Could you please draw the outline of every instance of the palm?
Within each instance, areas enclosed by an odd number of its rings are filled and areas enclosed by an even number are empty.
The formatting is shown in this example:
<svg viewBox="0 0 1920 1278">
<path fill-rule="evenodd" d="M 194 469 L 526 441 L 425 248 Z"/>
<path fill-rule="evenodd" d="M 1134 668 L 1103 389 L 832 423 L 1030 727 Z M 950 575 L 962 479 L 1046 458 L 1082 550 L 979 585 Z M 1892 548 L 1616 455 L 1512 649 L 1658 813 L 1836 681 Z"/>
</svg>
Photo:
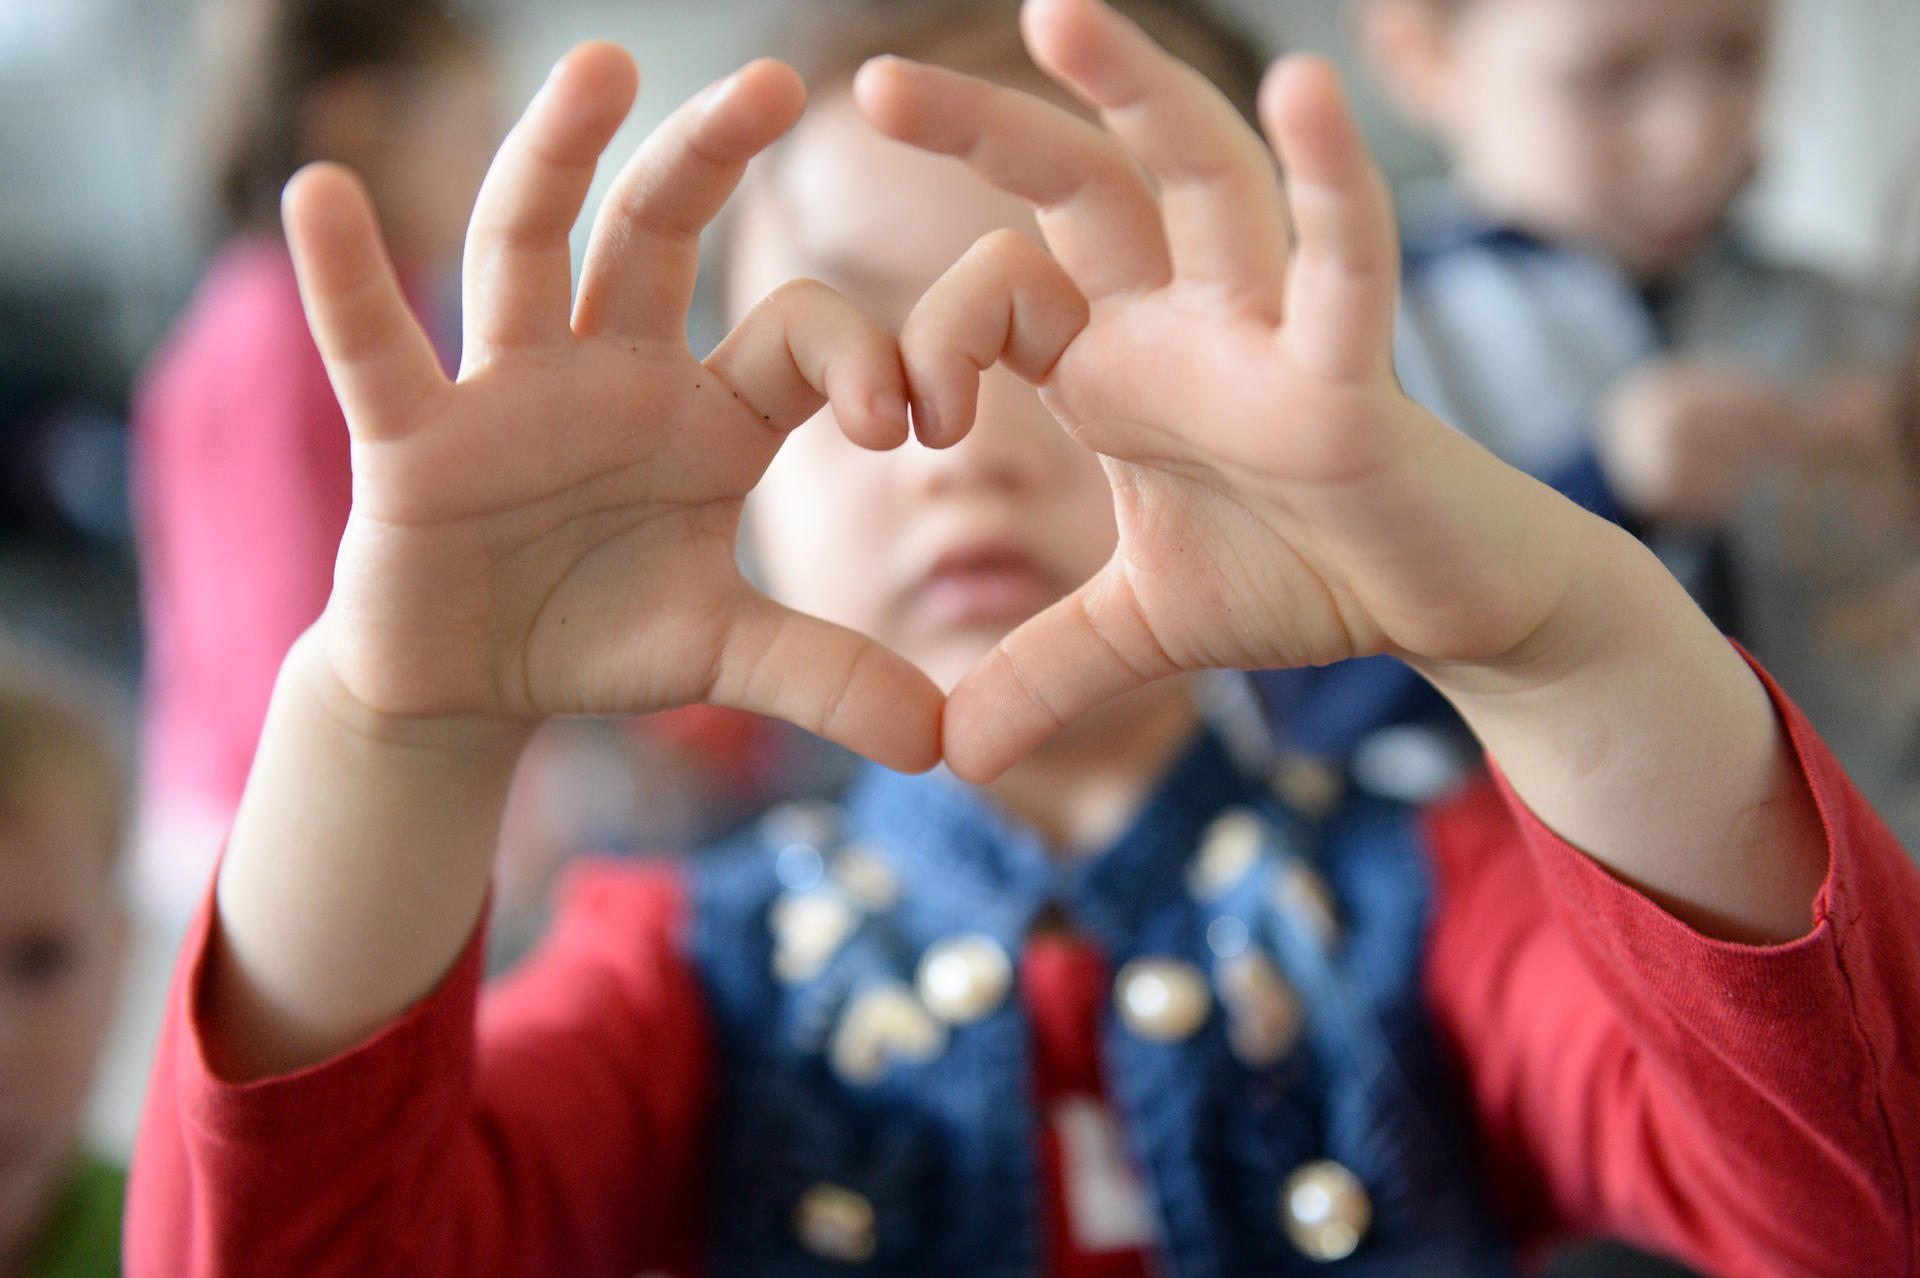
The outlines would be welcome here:
<svg viewBox="0 0 1920 1278">
<path fill-rule="evenodd" d="M 869 117 L 894 137 L 963 158 L 989 181 L 1035 202 L 1051 258 L 1009 234 L 984 241 L 921 302 L 926 311 L 1005 313 L 997 357 L 1035 382 L 1068 431 L 1104 458 L 1113 485 L 1120 542 L 1110 565 L 1075 595 L 1007 637 L 953 692 L 946 717 L 948 759 L 975 776 L 994 774 L 1060 723 L 1133 685 L 1186 670 L 1316 664 L 1384 650 L 1441 660 L 1492 657 L 1515 646 L 1544 615 L 1542 582 L 1502 579 L 1499 550 L 1537 523 L 1543 506 L 1528 485 L 1406 400 L 1391 373 L 1398 253 L 1387 196 L 1325 67 L 1299 66 L 1270 79 L 1263 112 L 1287 172 L 1284 199 L 1268 151 L 1210 86 L 1109 11 L 1076 0 L 1029 7 L 1028 45 L 1046 71 L 1102 112 L 1104 130 L 1033 97 L 932 68 L 900 64 L 872 69 L 859 86 Z M 939 419 L 970 420 L 969 367 L 939 350 L 940 319 L 928 318 L 901 339 L 920 394 L 932 382 L 956 401 Z M 988 343 L 975 341 L 965 356 L 978 365 Z"/>
<path fill-rule="evenodd" d="M 825 403 L 829 382 L 849 430 L 873 444 L 904 436 L 905 424 L 875 417 L 876 397 L 904 397 L 893 339 L 822 286 L 792 286 L 766 301 L 704 362 L 694 359 L 683 336 L 701 229 L 735 184 L 747 159 L 791 123 L 801 96 L 790 71 L 763 63 L 673 116 L 620 176 L 596 225 L 577 302 L 572 295 L 567 238 L 597 157 L 632 97 L 632 64 L 609 46 L 589 46 L 570 57 L 504 145 L 477 204 L 465 265 L 466 358 L 458 380 L 447 383 L 397 297 L 359 188 L 340 172 L 308 173 L 289 192 L 288 223 L 311 321 L 354 433 L 355 498 L 323 627 L 328 655 L 346 688 L 374 711 L 395 715 L 644 713 L 704 699 L 784 716 L 903 767 L 931 763 L 941 698 L 924 676 L 866 639 L 780 608 L 744 582 L 733 558 L 741 505 L 789 430 Z"/>
<path fill-rule="evenodd" d="M 1044 388 L 1048 404 L 1079 440 L 1105 457 L 1115 495 L 1119 540 L 1115 574 L 1171 662 L 1182 669 L 1241 668 L 1322 663 L 1381 646 L 1377 634 L 1350 634 L 1343 618 L 1355 615 L 1343 581 L 1327 564 L 1327 551 L 1290 509 L 1289 492 L 1331 478 L 1330 472 L 1378 468 L 1351 435 L 1352 453 L 1338 458 L 1314 454 L 1295 433 L 1247 428 L 1253 423 L 1326 421 L 1325 404 L 1305 404 L 1288 378 L 1277 375 L 1250 396 L 1245 355 L 1270 339 L 1254 325 L 1197 325 L 1171 297 L 1154 297 L 1101 312 L 1065 353 Z M 1253 476 L 1271 492 L 1271 500 L 1252 506 L 1229 486 Z M 1143 370 L 1141 351 L 1162 352 L 1167 368 Z"/>
<path fill-rule="evenodd" d="M 639 353 L 584 341 L 575 348 L 503 361 L 453 388 L 442 411 L 400 441 L 358 449 L 357 501 L 343 546 L 343 585 L 376 588 L 408 606 L 350 607 L 365 623 L 345 677 L 374 704 L 415 712 L 481 708 L 519 714 L 573 713 L 679 704 L 702 694 L 692 677 L 712 663 L 662 660 L 635 670 L 619 660 L 623 646 L 640 634 L 661 654 L 718 651 L 718 624 L 744 586 L 733 566 L 732 547 L 741 496 L 770 458 L 774 442 L 684 349 Z M 703 422 L 697 448 L 686 432 L 652 429 L 660 419 Z"/>
<path fill-rule="evenodd" d="M 1043 389 L 1050 406 L 1078 439 L 1105 457 L 1113 483 L 1120 536 L 1113 576 L 1171 664 L 1181 670 L 1319 665 L 1387 650 L 1460 654 L 1500 648 L 1503 621 L 1457 593 L 1431 594 L 1420 586 L 1437 570 L 1426 554 L 1439 548 L 1416 528 L 1433 529 L 1433 499 L 1412 461 L 1409 436 L 1448 443 L 1443 427 L 1413 411 L 1387 382 L 1350 384 L 1317 374 L 1293 360 L 1279 331 L 1254 317 L 1198 322 L 1176 288 L 1094 309 L 1090 324 L 1065 351 Z M 1389 526 L 1371 512 L 1381 506 L 1395 512 Z"/>
</svg>

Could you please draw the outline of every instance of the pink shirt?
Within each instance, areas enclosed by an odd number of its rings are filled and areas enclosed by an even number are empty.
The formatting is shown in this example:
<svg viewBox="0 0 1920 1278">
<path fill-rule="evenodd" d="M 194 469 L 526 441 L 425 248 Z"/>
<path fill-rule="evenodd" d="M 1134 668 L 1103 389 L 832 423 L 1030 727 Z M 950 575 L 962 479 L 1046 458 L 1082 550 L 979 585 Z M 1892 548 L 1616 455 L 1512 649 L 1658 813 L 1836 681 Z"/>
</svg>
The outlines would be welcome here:
<svg viewBox="0 0 1920 1278">
<path fill-rule="evenodd" d="M 350 438 L 304 318 L 290 256 L 279 240 L 262 236 L 239 239 L 220 252 L 191 304 L 150 365 L 134 411 L 134 492 L 144 580 L 147 643 L 147 790 L 163 800 L 177 795 L 230 815 L 242 790 L 279 665 L 292 642 L 319 615 L 330 593 L 335 557 L 351 504 Z"/>
</svg>

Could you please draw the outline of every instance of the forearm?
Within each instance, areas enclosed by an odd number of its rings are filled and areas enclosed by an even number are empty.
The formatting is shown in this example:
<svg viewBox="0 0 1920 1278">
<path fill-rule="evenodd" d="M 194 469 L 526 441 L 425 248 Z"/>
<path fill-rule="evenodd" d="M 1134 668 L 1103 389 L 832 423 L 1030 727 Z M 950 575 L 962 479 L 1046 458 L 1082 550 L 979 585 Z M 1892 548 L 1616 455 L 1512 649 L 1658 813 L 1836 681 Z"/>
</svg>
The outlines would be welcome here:
<svg viewBox="0 0 1920 1278">
<path fill-rule="evenodd" d="M 324 1059 L 364 1037 L 431 991 L 458 958 L 483 908 L 507 787 L 530 724 L 472 719 L 396 722 L 369 714 L 332 678 L 316 628 L 297 641 L 282 670 L 216 887 L 217 912 L 207 971 L 203 1025 L 211 1065 L 231 1081 L 287 1072 Z"/>
<path fill-rule="evenodd" d="M 1568 535 L 1579 538 L 1578 575 L 1548 622 L 1510 658 L 1493 665 L 1423 663 L 1422 670 L 1462 713 L 1523 800 L 1550 828 L 1691 925 L 1721 939 L 1764 944 L 1804 935 L 1827 867 L 1819 818 L 1769 698 L 1753 672 L 1648 551 L 1619 529 L 1569 512 Z"/>
</svg>

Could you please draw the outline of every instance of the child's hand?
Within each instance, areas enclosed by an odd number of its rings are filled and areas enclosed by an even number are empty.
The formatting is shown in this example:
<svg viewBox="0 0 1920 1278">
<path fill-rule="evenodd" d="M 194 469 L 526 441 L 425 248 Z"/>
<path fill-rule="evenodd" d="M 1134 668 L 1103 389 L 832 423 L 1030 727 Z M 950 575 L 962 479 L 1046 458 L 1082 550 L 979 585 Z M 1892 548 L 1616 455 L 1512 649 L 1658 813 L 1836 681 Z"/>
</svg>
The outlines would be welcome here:
<svg viewBox="0 0 1920 1278">
<path fill-rule="evenodd" d="M 1598 419 L 1596 445 L 1603 469 L 1626 508 L 1643 519 L 1713 526 L 1726 516 L 1759 467 L 1766 461 L 1820 447 L 1827 432 L 1794 392 L 1774 379 L 1738 366 L 1676 359 L 1654 361 L 1623 380 L 1606 400 Z"/>
<path fill-rule="evenodd" d="M 964 776 L 992 777 L 1063 722 L 1127 688 L 1184 670 L 1311 665 L 1385 651 L 1442 662 L 1503 662 L 1552 614 L 1573 572 L 1583 520 L 1575 511 L 1438 422 L 1399 391 L 1390 358 L 1399 259 L 1388 195 L 1325 64 L 1303 58 L 1281 66 L 1264 87 L 1263 120 L 1287 173 L 1284 199 L 1271 154 L 1210 85 L 1112 12 L 1085 0 L 1029 3 L 1024 15 L 1029 46 L 1046 71 L 1102 111 L 1104 129 L 1032 96 L 893 58 L 868 65 L 855 84 L 859 103 L 883 133 L 964 160 L 989 181 L 1035 203 L 1052 257 L 1010 231 L 987 238 L 928 293 L 901 333 L 922 439 L 950 443 L 970 425 L 978 370 L 1000 360 L 1036 383 L 1068 430 L 1107 461 L 1121 536 L 1111 563 L 1075 594 L 1010 635 L 951 694 L 946 757 Z"/>
<path fill-rule="evenodd" d="M 905 380 L 892 337 L 822 285 L 791 285 L 755 310 L 703 365 L 690 354 L 684 333 L 702 229 L 735 186 L 748 159 L 794 123 L 804 94 L 795 74 L 777 63 L 753 64 L 680 109 L 652 135 L 619 176 L 596 222 L 577 299 L 571 295 L 568 240 L 600 154 L 634 98 L 634 64 L 612 45 L 586 45 L 563 61 L 503 145 L 477 202 L 464 259 L 465 349 L 459 379 L 448 383 L 394 283 L 365 194 L 346 171 L 318 166 L 290 185 L 284 211 L 311 325 L 353 432 L 354 502 L 321 635 L 328 664 L 359 710 L 400 717 L 642 713 L 703 700 L 783 717 L 899 768 L 927 767 L 936 759 L 940 692 L 906 661 L 860 636 L 777 606 L 741 579 L 733 552 L 742 503 L 788 432 L 830 399 L 848 434 L 867 446 L 888 447 L 906 438 Z"/>
</svg>

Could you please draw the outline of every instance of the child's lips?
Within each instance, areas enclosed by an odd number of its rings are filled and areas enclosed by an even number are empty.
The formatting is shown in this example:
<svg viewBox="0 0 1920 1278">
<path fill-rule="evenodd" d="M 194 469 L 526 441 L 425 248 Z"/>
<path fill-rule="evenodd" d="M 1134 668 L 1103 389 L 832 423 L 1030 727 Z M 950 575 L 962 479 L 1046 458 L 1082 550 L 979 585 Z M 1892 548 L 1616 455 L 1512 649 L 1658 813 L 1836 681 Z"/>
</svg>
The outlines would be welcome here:
<svg viewBox="0 0 1920 1278">
<path fill-rule="evenodd" d="M 910 593 L 910 605 L 924 620 L 943 627 L 989 624 L 1010 625 L 1019 623 L 1058 600 L 1065 590 L 1034 558 L 1004 545 L 979 545 L 946 552 L 917 581 Z"/>
</svg>

